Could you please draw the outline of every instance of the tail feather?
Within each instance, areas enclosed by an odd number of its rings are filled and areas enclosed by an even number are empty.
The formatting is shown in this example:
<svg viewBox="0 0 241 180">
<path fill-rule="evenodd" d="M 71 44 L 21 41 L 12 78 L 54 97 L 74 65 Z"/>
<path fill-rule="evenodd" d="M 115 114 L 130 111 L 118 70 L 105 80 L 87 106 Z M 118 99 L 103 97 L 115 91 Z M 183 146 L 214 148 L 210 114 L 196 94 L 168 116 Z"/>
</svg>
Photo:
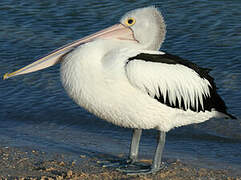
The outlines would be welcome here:
<svg viewBox="0 0 241 180">
<path fill-rule="evenodd" d="M 238 119 L 236 117 L 228 113 L 225 114 L 229 117 L 227 118 L 234 119 Z"/>
</svg>

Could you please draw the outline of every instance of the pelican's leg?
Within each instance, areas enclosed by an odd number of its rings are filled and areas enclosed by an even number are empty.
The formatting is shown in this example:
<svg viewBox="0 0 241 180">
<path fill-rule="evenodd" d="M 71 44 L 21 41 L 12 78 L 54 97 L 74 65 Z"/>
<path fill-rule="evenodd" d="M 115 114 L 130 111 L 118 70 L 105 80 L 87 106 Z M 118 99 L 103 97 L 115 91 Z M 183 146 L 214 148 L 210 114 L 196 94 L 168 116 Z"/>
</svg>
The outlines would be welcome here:
<svg viewBox="0 0 241 180">
<path fill-rule="evenodd" d="M 129 154 L 129 159 L 125 160 L 119 160 L 101 161 L 97 162 L 101 164 L 102 164 L 103 167 L 112 167 L 121 168 L 129 166 L 131 164 L 133 164 L 137 161 L 138 157 L 139 145 L 141 134 L 142 134 L 142 130 L 140 129 L 133 129 L 132 140 L 130 149 Z M 118 170 L 120 170 L 119 168 Z"/>
<path fill-rule="evenodd" d="M 134 170 L 125 170 L 125 172 L 129 175 L 147 174 L 155 173 L 164 167 L 162 166 L 161 168 L 162 161 L 161 163 L 162 155 L 165 143 L 165 139 L 166 133 L 162 131 L 159 131 L 158 134 L 156 151 L 153 159 L 152 166 L 147 168 L 142 168 Z"/>
<path fill-rule="evenodd" d="M 162 161 L 160 160 L 162 160 L 162 156 L 165 143 L 166 135 L 166 133 L 162 131 L 159 131 L 158 134 L 157 142 L 157 146 L 154 158 L 153 159 L 152 165 L 151 168 L 151 173 L 154 173 L 160 170 L 161 168 Z"/>
<path fill-rule="evenodd" d="M 138 159 L 139 145 L 142 132 L 142 129 L 134 129 L 133 132 L 131 145 L 129 154 L 129 158 L 126 162 L 125 161 L 121 167 L 120 165 L 118 169 L 117 167 L 117 170 L 123 172 L 128 173 L 134 171 L 146 169 L 149 167 L 148 165 L 144 163 L 138 162 Z"/>
<path fill-rule="evenodd" d="M 139 146 L 140 138 L 142 133 L 142 129 L 134 129 L 133 132 L 131 145 L 129 155 L 129 159 L 130 163 L 132 163 L 136 162 L 138 158 Z"/>
</svg>

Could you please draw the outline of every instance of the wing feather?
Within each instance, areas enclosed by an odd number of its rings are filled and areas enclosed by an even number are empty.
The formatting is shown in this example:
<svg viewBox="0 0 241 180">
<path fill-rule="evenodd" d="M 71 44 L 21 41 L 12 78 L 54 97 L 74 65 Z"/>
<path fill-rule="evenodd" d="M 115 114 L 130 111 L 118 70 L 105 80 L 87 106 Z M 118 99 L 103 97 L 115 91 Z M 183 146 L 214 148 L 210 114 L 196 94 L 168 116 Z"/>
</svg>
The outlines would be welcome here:
<svg viewBox="0 0 241 180">
<path fill-rule="evenodd" d="M 207 73 L 211 70 L 199 67 L 193 63 L 176 56 L 166 53 L 156 54 L 141 53 L 137 55 L 128 59 L 125 68 L 127 77 L 131 84 L 145 93 L 159 101 L 159 102 L 171 107 L 185 110 L 189 109 L 197 112 L 206 110 L 210 111 L 214 109 L 227 114 L 226 109 L 225 103 L 217 93 L 215 84 L 212 77 Z"/>
</svg>

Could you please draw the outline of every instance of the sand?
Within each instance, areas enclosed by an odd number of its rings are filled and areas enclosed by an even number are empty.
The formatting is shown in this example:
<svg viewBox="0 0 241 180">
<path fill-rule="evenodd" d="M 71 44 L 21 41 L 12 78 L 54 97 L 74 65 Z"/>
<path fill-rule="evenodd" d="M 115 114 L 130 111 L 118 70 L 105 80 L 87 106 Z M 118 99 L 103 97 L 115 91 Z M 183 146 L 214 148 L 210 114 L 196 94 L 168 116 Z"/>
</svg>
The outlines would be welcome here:
<svg viewBox="0 0 241 180">
<path fill-rule="evenodd" d="M 0 178 L 2 179 L 37 180 L 49 180 L 56 179 L 54 180 L 69 179 L 84 179 L 88 180 L 99 179 L 108 180 L 112 179 L 119 180 L 149 180 L 153 179 L 156 180 L 160 179 L 167 180 L 181 180 L 185 179 L 202 180 L 218 180 L 222 179 L 233 180 L 241 180 L 241 176 L 232 174 L 231 170 L 216 170 L 204 168 L 193 167 L 177 160 L 173 160 L 170 162 L 166 162 L 167 167 L 154 175 L 148 175 L 128 176 L 124 173 L 119 172 L 111 168 L 103 168 L 100 164 L 96 163 L 100 160 L 100 157 L 88 157 L 85 155 L 80 155 L 74 158 L 65 153 L 53 153 L 45 152 L 28 148 L 4 147 L 0 147 Z M 151 160 L 141 160 L 147 163 L 151 163 Z"/>
</svg>

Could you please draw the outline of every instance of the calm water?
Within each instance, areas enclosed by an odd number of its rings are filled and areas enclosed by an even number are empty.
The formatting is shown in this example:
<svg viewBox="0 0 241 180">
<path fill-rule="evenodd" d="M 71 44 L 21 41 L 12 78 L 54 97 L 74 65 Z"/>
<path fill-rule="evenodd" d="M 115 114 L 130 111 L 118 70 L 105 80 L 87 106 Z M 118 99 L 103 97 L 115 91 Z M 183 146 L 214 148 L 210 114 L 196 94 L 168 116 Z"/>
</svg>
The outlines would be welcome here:
<svg viewBox="0 0 241 180">
<path fill-rule="evenodd" d="M 190 60 L 201 66 L 212 68 L 211 75 L 215 77 L 219 91 L 229 108 L 229 112 L 237 116 L 238 120 L 232 120 L 214 119 L 202 124 L 188 126 L 172 130 L 168 133 L 164 156 L 166 158 L 180 159 L 192 164 L 206 167 L 229 168 L 238 173 L 241 169 L 241 95 L 240 91 L 241 85 L 241 52 L 240 47 L 241 43 L 241 25 L 240 21 L 241 15 L 241 1 L 218 0 L 208 1 L 204 0 L 199 2 L 192 0 L 181 2 L 177 0 L 168 0 L 160 2 L 142 0 L 138 1 L 132 0 L 118 1 L 106 0 L 99 4 L 99 1 L 79 0 L 60 1 L 48 0 L 39 1 L 31 0 L 19 2 L 11 0 L 0 1 L 0 75 L 10 71 L 15 70 L 54 49 L 74 40 L 116 23 L 123 14 L 129 10 L 154 4 L 163 12 L 167 25 L 167 37 L 162 49 Z M 128 153 L 131 130 L 117 127 L 95 117 L 77 106 L 68 98 L 61 85 L 59 78 L 59 65 L 42 71 L 18 77 L 5 81 L 0 80 L 0 144 L 5 146 L 32 147 L 46 151 L 71 153 L 75 155 L 91 152 L 97 154 L 107 154 L 114 155 L 118 153 Z M 151 130 L 144 132 L 141 144 L 141 156 L 150 158 L 155 149 L 155 131 Z"/>
</svg>

